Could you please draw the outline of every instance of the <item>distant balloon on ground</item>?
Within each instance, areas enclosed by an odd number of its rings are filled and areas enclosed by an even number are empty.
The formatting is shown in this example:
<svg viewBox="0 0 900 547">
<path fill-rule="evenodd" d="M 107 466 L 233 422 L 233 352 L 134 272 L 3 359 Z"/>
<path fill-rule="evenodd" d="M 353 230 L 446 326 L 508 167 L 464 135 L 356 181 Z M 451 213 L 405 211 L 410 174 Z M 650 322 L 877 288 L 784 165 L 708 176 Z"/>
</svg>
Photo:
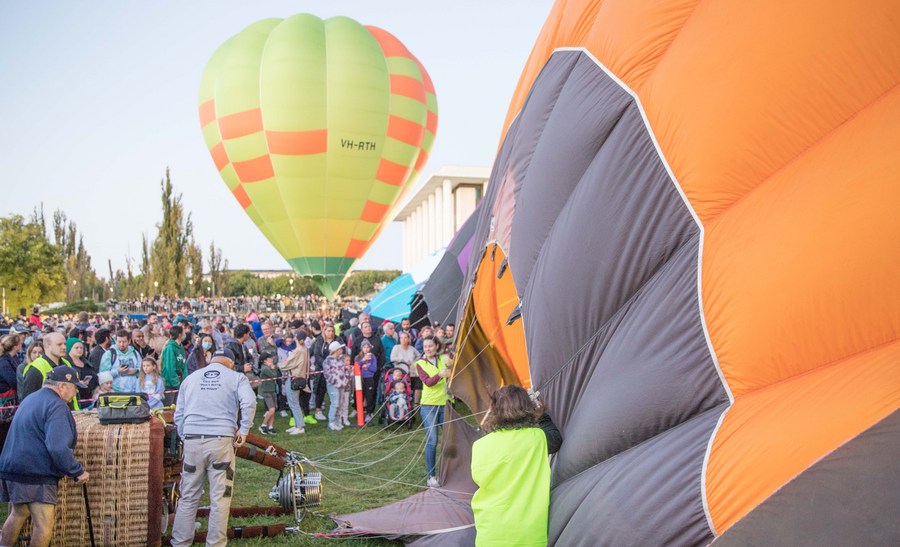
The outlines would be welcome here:
<svg viewBox="0 0 900 547">
<path fill-rule="evenodd" d="M 337 292 L 350 268 L 371 246 L 427 160 L 437 127 L 437 106 L 434 87 L 422 64 L 394 36 L 379 28 L 363 25 L 344 16 L 323 20 L 307 13 L 283 19 L 267 19 L 254 23 L 216 49 L 203 74 L 199 93 L 199 113 L 204 139 L 221 177 L 247 214 L 298 274 L 312 277 L 327 298 Z"/>
</svg>

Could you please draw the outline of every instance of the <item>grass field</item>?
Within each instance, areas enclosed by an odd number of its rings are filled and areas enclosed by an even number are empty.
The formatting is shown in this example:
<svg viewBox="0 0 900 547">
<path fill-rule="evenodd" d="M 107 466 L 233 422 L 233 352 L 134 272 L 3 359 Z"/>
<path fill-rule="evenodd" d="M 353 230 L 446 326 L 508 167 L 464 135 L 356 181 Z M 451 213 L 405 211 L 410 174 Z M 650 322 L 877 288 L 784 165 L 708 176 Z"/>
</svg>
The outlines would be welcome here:
<svg viewBox="0 0 900 547">
<path fill-rule="evenodd" d="M 276 414 L 275 428 L 278 433 L 266 437 L 287 449 L 300 452 L 318 466 L 305 466 L 306 471 L 320 471 L 323 476 L 323 504 L 311 510 L 300 525 L 303 534 L 292 534 L 274 538 L 243 540 L 239 545 L 311 545 L 334 544 L 334 539 L 316 538 L 305 534 L 331 532 L 335 523 L 324 515 L 346 514 L 374 508 L 402 499 L 423 489 L 426 476 L 424 458 L 424 432 L 419 426 L 412 429 L 379 426 L 376 419 L 363 428 L 352 426 L 336 432 L 328 431 L 325 422 L 314 425 L 306 425 L 306 434 L 293 436 L 282 433 L 288 428 L 288 419 Z M 234 506 L 275 506 L 267 496 L 278 475 L 278 471 L 239 459 L 236 473 Z M 277 517 L 257 517 L 231 520 L 232 525 L 252 525 L 291 521 L 289 516 Z M 400 545 L 390 541 L 347 539 L 354 545 Z M 255 423 L 261 423 L 262 412 L 260 408 Z"/>
<path fill-rule="evenodd" d="M 402 499 L 425 488 L 424 433 L 418 419 L 413 430 L 402 427 L 384 428 L 375 420 L 363 428 L 352 426 L 336 432 L 328 431 L 326 422 L 306 426 L 306 434 L 293 436 L 283 433 L 288 427 L 288 419 L 276 414 L 275 427 L 277 434 L 265 436 L 288 450 L 299 452 L 317 465 L 304 465 L 305 471 L 320 471 L 323 476 L 322 504 L 308 512 L 300 525 L 301 532 L 270 538 L 246 539 L 232 543 L 239 546 L 318 545 L 350 542 L 355 546 L 383 546 L 400 544 L 384 540 L 348 538 L 344 540 L 312 536 L 317 533 L 328 533 L 334 529 L 334 523 L 327 515 L 352 513 L 374 508 Z M 275 503 L 267 496 L 278 477 L 278 471 L 238 458 L 232 507 L 260 506 L 275 507 Z M 233 518 L 228 523 L 232 526 L 283 523 L 293 527 L 293 520 L 289 515 Z M 261 423 L 264 405 L 259 401 L 255 424 Z M 5 519 L 8 505 L 0 503 L 0 518 Z M 198 518 L 204 529 L 206 525 L 205 519 Z M 201 506 L 208 505 L 208 499 L 203 499 Z M 260 434 L 254 426 L 253 433 Z"/>
</svg>

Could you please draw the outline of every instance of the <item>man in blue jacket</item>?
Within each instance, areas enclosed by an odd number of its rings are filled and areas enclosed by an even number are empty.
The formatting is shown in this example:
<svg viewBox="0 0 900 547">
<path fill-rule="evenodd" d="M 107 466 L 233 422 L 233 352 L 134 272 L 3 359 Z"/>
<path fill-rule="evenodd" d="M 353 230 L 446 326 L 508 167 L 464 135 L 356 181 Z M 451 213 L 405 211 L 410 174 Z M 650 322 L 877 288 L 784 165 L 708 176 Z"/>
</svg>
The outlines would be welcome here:
<svg viewBox="0 0 900 547">
<path fill-rule="evenodd" d="M 76 425 L 67 404 L 78 394 L 77 387 L 86 388 L 70 366 L 61 365 L 52 369 L 47 375 L 42 387 L 22 402 L 13 419 L 0 459 L 0 501 L 10 502 L 10 511 L 0 534 L 0 545 L 16 545 L 21 527 L 30 515 L 34 525 L 30 545 L 48 546 L 53 533 L 58 480 L 66 475 L 80 482 L 88 481 L 89 475 L 74 457 L 77 434 Z"/>
</svg>

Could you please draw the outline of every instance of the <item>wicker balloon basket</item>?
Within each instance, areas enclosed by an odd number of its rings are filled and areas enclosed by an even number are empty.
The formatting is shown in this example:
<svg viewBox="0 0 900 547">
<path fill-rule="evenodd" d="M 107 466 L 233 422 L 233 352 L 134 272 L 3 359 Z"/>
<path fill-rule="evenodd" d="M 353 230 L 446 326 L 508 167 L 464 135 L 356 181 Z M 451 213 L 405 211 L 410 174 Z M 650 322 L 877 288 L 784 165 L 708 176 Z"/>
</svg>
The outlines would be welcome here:
<svg viewBox="0 0 900 547">
<path fill-rule="evenodd" d="M 75 455 L 89 473 L 88 490 L 95 544 L 99 546 L 160 546 L 162 537 L 163 505 L 163 444 L 165 425 L 161 419 L 155 417 L 141 424 L 101 425 L 93 412 L 74 413 L 78 434 Z M 69 478 L 59 482 L 55 527 L 52 546 L 82 547 L 91 545 L 88 522 L 82 486 Z M 23 530 L 27 535 L 31 530 Z"/>
</svg>

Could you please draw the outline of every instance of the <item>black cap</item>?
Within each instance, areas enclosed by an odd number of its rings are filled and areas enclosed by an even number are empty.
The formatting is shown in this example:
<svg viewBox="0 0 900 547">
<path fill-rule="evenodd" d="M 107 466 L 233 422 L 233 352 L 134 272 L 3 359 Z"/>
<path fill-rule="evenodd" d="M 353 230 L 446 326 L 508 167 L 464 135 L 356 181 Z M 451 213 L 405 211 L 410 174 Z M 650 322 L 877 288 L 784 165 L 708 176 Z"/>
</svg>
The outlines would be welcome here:
<svg viewBox="0 0 900 547">
<path fill-rule="evenodd" d="M 75 370 L 67 365 L 61 365 L 52 369 L 46 378 L 53 381 L 63 383 L 61 382 L 70 383 L 81 388 L 87 388 L 88 386 L 79 380 Z"/>
<path fill-rule="evenodd" d="M 224 357 L 231 360 L 231 361 L 235 361 L 235 356 L 231 349 L 227 348 L 221 348 L 216 350 L 213 354 L 213 360 L 217 357 Z"/>
<path fill-rule="evenodd" d="M 264 351 L 259 354 L 259 362 L 262 363 L 267 359 L 269 358 L 273 358 L 277 356 L 277 353 L 269 351 Z"/>
</svg>

